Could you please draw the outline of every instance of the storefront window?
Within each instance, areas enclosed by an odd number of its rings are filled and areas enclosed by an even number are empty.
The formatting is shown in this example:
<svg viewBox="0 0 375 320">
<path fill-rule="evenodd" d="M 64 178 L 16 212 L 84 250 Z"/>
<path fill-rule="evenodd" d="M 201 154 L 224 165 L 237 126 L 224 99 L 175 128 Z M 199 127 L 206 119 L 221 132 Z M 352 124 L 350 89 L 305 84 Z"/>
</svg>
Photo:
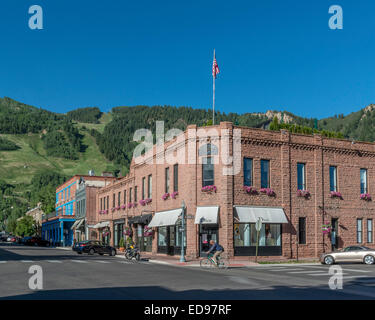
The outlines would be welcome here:
<svg viewBox="0 0 375 320">
<path fill-rule="evenodd" d="M 167 246 L 167 227 L 159 227 L 158 230 L 158 246 Z"/>
<path fill-rule="evenodd" d="M 245 247 L 256 246 L 257 236 L 257 232 L 255 228 L 255 224 L 234 224 L 234 242 L 236 247 Z M 259 233 L 259 246 L 281 246 L 281 229 L 279 224 L 263 224 L 262 228 Z"/>
</svg>

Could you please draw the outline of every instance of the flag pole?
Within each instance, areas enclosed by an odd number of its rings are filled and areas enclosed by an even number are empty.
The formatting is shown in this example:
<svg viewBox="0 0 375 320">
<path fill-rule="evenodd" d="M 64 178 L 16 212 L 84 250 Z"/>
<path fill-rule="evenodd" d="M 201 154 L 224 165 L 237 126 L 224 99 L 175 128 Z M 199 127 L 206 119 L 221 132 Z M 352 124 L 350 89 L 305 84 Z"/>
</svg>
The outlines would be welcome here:
<svg viewBox="0 0 375 320">
<path fill-rule="evenodd" d="M 213 126 L 215 123 L 215 80 L 216 76 L 213 72 Z M 215 59 L 215 48 L 214 50 L 214 61 Z"/>
</svg>

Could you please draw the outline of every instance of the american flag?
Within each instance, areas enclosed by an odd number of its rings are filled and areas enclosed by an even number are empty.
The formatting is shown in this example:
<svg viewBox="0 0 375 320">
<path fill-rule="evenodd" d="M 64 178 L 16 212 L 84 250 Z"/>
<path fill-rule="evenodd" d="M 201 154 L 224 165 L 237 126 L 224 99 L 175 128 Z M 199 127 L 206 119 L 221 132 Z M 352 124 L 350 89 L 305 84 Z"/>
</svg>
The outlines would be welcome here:
<svg viewBox="0 0 375 320">
<path fill-rule="evenodd" d="M 212 69 L 212 74 L 215 79 L 216 79 L 217 74 L 219 74 L 220 70 L 219 72 L 219 68 L 216 60 L 215 52 L 214 55 L 214 57 Z"/>
</svg>

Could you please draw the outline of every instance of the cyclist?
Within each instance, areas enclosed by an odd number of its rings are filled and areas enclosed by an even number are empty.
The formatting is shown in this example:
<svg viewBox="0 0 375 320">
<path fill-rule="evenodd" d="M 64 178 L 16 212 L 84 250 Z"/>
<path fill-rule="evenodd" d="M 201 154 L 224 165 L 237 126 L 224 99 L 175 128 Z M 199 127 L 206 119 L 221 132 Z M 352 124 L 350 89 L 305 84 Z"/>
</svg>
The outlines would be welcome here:
<svg viewBox="0 0 375 320">
<path fill-rule="evenodd" d="M 210 240 L 210 244 L 211 246 L 207 254 L 213 253 L 213 257 L 212 257 L 215 262 L 215 266 L 218 267 L 218 263 L 217 259 L 221 254 L 224 250 L 222 246 L 214 241 L 215 240 Z"/>
</svg>

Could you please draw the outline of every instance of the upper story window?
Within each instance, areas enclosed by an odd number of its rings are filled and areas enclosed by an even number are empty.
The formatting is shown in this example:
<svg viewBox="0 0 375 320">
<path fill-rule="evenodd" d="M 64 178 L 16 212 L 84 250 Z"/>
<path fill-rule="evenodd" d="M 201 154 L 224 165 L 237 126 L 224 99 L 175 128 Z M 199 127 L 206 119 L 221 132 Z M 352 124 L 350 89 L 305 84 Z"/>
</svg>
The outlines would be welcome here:
<svg viewBox="0 0 375 320">
<path fill-rule="evenodd" d="M 142 179 L 142 200 L 145 199 L 146 183 L 146 179 L 144 176 Z"/>
<path fill-rule="evenodd" d="M 151 200 L 152 196 L 152 175 L 149 175 L 148 178 L 148 198 L 150 198 Z"/>
<path fill-rule="evenodd" d="M 249 158 L 244 158 L 243 163 L 244 184 L 244 186 L 252 186 L 253 184 L 252 169 L 253 171 L 253 159 Z"/>
<path fill-rule="evenodd" d="M 132 200 L 132 188 L 130 188 L 129 193 L 129 201 L 131 204 Z"/>
<path fill-rule="evenodd" d="M 175 164 L 173 167 L 173 176 L 174 182 L 173 187 L 173 191 L 176 192 L 178 191 L 178 164 Z"/>
<path fill-rule="evenodd" d="M 113 196 L 112 207 L 115 207 L 116 203 L 115 200 L 116 196 L 114 192 Z"/>
<path fill-rule="evenodd" d="M 127 194 L 125 193 L 128 191 L 124 190 L 124 204 L 126 204 L 126 198 Z"/>
<path fill-rule="evenodd" d="M 297 186 L 298 190 L 306 190 L 306 183 L 305 176 L 306 178 L 305 168 L 305 164 L 303 163 L 298 163 L 297 166 Z"/>
<path fill-rule="evenodd" d="M 134 189 L 134 202 L 137 202 L 137 186 L 135 186 Z"/>
<path fill-rule="evenodd" d="M 205 164 L 204 162 L 202 165 L 202 184 L 203 188 L 205 186 L 214 185 L 214 162 L 212 157 L 208 157 L 204 159 Z"/>
<path fill-rule="evenodd" d="M 118 197 L 117 201 L 118 199 L 117 203 L 118 201 L 118 206 L 122 205 L 121 204 L 121 192 L 118 192 Z"/>
<path fill-rule="evenodd" d="M 170 191 L 169 186 L 169 167 L 165 168 L 165 193 L 169 193 L 169 189 Z"/>
<path fill-rule="evenodd" d="M 367 169 L 361 169 L 360 172 L 360 190 L 361 194 L 368 193 L 367 173 Z"/>
<path fill-rule="evenodd" d="M 337 167 L 335 166 L 330 166 L 329 170 L 330 178 L 330 191 L 332 191 L 336 192 L 337 190 Z"/>
<path fill-rule="evenodd" d="M 269 188 L 270 186 L 270 171 L 269 173 L 270 167 L 270 161 L 268 160 L 261 160 L 261 188 Z"/>
</svg>

